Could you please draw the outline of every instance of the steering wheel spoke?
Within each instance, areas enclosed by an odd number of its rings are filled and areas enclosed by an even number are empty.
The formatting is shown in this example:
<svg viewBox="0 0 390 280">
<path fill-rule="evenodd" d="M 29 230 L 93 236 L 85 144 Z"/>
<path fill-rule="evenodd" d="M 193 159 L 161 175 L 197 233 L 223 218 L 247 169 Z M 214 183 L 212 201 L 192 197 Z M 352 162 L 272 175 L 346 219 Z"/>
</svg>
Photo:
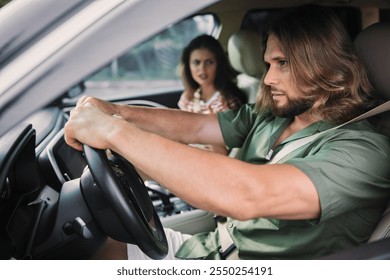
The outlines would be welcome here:
<svg viewBox="0 0 390 280">
<path fill-rule="evenodd" d="M 161 259 L 166 256 L 168 249 L 165 233 L 159 217 L 149 196 L 148 191 L 138 173 L 132 164 L 118 154 L 106 153 L 106 151 L 92 148 L 88 146 L 84 145 L 84 153 L 88 166 L 82 175 L 80 184 L 87 202 L 95 219 L 97 220 L 103 230 L 111 237 L 119 241 L 137 244 L 145 254 L 154 259 Z"/>
</svg>

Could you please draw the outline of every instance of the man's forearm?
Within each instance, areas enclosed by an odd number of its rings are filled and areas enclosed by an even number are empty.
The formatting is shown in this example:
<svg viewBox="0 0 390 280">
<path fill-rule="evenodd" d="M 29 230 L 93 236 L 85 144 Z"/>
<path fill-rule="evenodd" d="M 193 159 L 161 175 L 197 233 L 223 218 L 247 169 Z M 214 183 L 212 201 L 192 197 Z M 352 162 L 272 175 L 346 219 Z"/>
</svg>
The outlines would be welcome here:
<svg viewBox="0 0 390 280">
<path fill-rule="evenodd" d="M 138 127 L 146 131 L 163 136 L 172 140 L 187 144 L 195 143 L 202 144 L 216 144 L 223 145 L 223 141 L 216 115 L 210 115 L 196 114 L 174 109 L 156 108 L 122 105 L 118 105 L 118 110 L 121 116 L 128 121 L 134 124 Z"/>
</svg>

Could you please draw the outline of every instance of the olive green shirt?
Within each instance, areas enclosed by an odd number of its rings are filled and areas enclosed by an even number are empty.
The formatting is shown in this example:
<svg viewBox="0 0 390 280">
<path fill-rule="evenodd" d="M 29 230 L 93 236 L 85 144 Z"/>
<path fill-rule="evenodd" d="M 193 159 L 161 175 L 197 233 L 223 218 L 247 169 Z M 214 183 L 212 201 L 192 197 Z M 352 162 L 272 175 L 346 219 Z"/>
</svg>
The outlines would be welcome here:
<svg viewBox="0 0 390 280">
<path fill-rule="evenodd" d="M 376 132 L 369 122 L 364 120 L 336 129 L 327 131 L 310 143 L 298 148 L 278 162 L 293 165 L 305 173 L 313 182 L 319 195 L 321 207 L 321 216 L 315 220 L 287 220 L 260 218 L 243 221 L 228 219 L 228 231 L 239 251 L 239 258 L 244 259 L 308 259 L 317 258 L 367 241 L 381 216 L 390 193 L 390 150 L 388 138 Z M 254 111 L 253 105 L 245 105 L 241 109 L 222 112 L 217 115 L 226 146 L 230 148 L 241 147 L 238 159 L 255 164 L 265 164 L 271 148 L 289 123 L 289 119 L 275 117 L 271 114 L 259 114 Z M 185 242 L 175 255 L 180 258 L 203 259 L 219 259 L 218 249 L 220 248 L 218 232 L 196 234 Z M 333 125 L 323 122 L 317 122 L 292 135 L 276 147 L 273 156 L 287 144 L 299 139 L 333 127 Z"/>
</svg>

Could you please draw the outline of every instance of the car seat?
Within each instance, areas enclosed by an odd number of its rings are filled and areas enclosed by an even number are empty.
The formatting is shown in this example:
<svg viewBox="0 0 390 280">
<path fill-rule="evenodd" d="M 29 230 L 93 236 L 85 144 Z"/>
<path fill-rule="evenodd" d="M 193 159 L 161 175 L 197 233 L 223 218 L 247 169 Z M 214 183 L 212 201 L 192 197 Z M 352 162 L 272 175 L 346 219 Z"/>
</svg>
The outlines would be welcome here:
<svg viewBox="0 0 390 280">
<path fill-rule="evenodd" d="M 380 23 L 376 23 L 363 30 L 356 38 L 354 42 L 359 56 L 368 70 L 368 76 L 373 85 L 375 92 L 377 93 L 386 101 L 390 99 L 390 27 L 390 22 L 382 22 Z M 390 202 L 384 212 L 383 216 L 369 240 L 371 242 L 390 237 Z M 384 134 L 390 138 L 390 112 L 388 111 L 373 119 L 374 125 Z"/>
<path fill-rule="evenodd" d="M 240 73 L 237 77 L 237 86 L 247 94 L 249 103 L 254 103 L 259 90 L 260 80 L 264 72 L 264 66 L 262 56 L 263 56 L 262 43 L 262 37 L 258 34 L 252 31 L 246 30 L 241 30 L 231 35 L 228 41 L 228 57 L 231 65 L 236 71 Z"/>
</svg>

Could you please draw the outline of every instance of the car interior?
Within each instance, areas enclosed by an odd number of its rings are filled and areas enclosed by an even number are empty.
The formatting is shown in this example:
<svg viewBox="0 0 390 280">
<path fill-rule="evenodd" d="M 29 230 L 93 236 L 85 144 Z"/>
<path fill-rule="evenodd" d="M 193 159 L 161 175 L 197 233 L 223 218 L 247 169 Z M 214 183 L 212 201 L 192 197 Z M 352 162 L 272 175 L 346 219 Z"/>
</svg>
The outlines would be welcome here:
<svg viewBox="0 0 390 280">
<path fill-rule="evenodd" d="M 229 38 L 227 48 L 227 53 L 231 66 L 239 73 L 237 76 L 237 85 L 247 94 L 249 103 L 253 103 L 256 101 L 256 97 L 260 83 L 260 79 L 264 72 L 264 65 L 258 61 L 262 61 L 262 51 L 260 46 L 262 46 L 262 39 L 261 34 L 250 30 L 241 30 L 232 34 Z"/>
<path fill-rule="evenodd" d="M 175 108 L 183 88 L 177 73 L 180 50 L 195 35 L 181 31 L 192 22 L 201 22 L 209 29 L 198 29 L 216 37 L 224 47 L 231 65 L 237 74 L 237 83 L 247 95 L 250 103 L 255 102 L 264 69 L 262 62 L 262 34 L 267 22 L 285 8 L 306 3 L 331 6 L 343 21 L 368 72 L 376 93 L 386 102 L 390 99 L 390 1 L 330 1 L 290 1 L 222 0 L 190 13 L 171 24 L 166 24 L 150 38 L 137 42 L 132 51 L 124 53 L 80 79 L 59 96 L 27 116 L 0 136 L 0 259 L 92 259 L 106 243 L 108 237 L 119 241 L 137 244 L 146 254 L 155 259 L 162 259 L 167 249 L 163 226 L 191 234 L 213 230 L 216 226 L 213 213 L 196 208 L 172 194 L 150 176 L 142 173 L 119 155 L 86 147 L 83 153 L 70 148 L 65 142 L 63 129 L 71 110 L 81 95 L 92 95 L 114 102 L 139 106 Z M 368 241 L 359 246 L 327 256 L 322 259 L 390 259 L 390 198 L 389 202 L 377 227 Z M 369 119 L 379 130 L 390 137 L 390 112 L 384 112 Z M 150 72 L 145 72 L 152 64 L 157 64 L 171 75 L 166 81 Z M 174 33 L 181 34 L 180 43 L 163 39 Z M 0 66 L 7 65 L 18 53 L 11 53 L 4 61 L 0 59 Z M 141 75 L 148 77 L 140 81 L 134 69 L 142 71 Z M 100 186 L 113 186 L 108 189 Z M 155 86 L 153 80 L 159 81 Z M 110 80 L 104 79 L 115 76 Z"/>
</svg>

